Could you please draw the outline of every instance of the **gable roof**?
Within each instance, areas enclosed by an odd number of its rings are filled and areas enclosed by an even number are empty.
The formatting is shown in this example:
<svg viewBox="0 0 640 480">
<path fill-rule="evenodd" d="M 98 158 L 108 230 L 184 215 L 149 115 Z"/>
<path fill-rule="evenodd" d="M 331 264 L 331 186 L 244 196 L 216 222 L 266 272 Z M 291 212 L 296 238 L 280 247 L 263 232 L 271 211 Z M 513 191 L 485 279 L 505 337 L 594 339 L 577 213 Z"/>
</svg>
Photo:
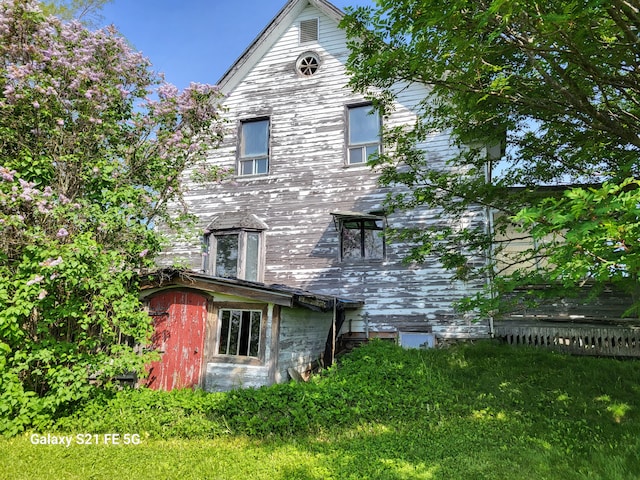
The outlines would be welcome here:
<svg viewBox="0 0 640 480">
<path fill-rule="evenodd" d="M 211 221 L 205 230 L 205 233 L 209 233 L 218 230 L 250 229 L 255 230 L 268 230 L 268 226 L 254 214 L 245 211 L 243 212 L 227 212 L 216 215 Z"/>
<path fill-rule="evenodd" d="M 223 93 L 229 93 L 273 45 L 280 36 L 288 29 L 298 16 L 308 5 L 312 5 L 328 17 L 339 23 L 344 15 L 342 11 L 326 0 L 289 0 L 280 11 L 225 73 L 217 83 Z"/>
</svg>

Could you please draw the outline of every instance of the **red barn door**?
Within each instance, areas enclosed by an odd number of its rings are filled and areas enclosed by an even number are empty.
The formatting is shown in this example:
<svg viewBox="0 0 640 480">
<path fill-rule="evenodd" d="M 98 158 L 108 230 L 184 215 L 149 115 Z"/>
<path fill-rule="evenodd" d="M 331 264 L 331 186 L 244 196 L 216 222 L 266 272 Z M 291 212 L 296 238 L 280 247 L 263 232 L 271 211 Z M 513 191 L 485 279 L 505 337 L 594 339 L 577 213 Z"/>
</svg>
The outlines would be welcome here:
<svg viewBox="0 0 640 480">
<path fill-rule="evenodd" d="M 161 354 L 161 360 L 150 365 L 148 371 L 147 386 L 151 388 L 169 391 L 176 388 L 193 387 L 199 385 L 203 353 L 204 339 L 208 299 L 203 295 L 198 293 L 178 290 L 169 290 L 154 295 L 149 301 L 149 313 L 153 318 L 154 327 L 155 331 L 152 338 L 152 347 Z"/>
</svg>

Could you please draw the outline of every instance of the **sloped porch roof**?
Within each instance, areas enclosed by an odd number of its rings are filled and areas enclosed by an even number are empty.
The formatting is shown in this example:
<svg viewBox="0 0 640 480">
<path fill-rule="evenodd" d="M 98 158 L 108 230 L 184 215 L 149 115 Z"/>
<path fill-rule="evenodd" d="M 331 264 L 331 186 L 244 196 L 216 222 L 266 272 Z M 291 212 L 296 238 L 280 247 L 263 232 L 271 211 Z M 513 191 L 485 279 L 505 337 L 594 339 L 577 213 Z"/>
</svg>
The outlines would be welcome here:
<svg viewBox="0 0 640 480">
<path fill-rule="evenodd" d="M 141 288 L 143 298 L 162 288 L 173 287 L 185 287 L 243 297 L 289 307 L 301 307 L 316 311 L 328 311 L 336 307 L 340 309 L 355 309 L 363 306 L 365 301 L 320 294 L 278 284 L 267 284 L 231 278 L 216 277 L 202 273 L 185 270 L 165 268 L 141 276 Z"/>
</svg>

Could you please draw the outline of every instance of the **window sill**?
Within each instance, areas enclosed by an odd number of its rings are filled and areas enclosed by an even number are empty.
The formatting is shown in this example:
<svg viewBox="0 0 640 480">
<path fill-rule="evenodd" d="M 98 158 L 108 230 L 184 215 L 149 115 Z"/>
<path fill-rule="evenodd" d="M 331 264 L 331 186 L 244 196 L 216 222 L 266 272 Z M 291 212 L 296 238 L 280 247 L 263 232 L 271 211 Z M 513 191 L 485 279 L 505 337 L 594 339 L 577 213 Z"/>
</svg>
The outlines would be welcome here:
<svg viewBox="0 0 640 480">
<path fill-rule="evenodd" d="M 252 357 L 244 357 L 228 355 L 217 355 L 210 358 L 205 359 L 207 363 L 222 363 L 242 365 L 253 366 L 263 366 L 265 365 L 264 361 L 258 358 Z"/>
<path fill-rule="evenodd" d="M 338 264 L 344 266 L 349 266 L 370 265 L 381 265 L 386 263 L 386 259 L 371 259 L 363 258 L 361 259 L 345 259 L 339 260 Z"/>
<path fill-rule="evenodd" d="M 364 162 L 359 162 L 361 163 L 343 164 L 343 169 L 361 168 L 366 167 L 367 169 L 371 169 L 371 168 L 368 163 Z"/>
<path fill-rule="evenodd" d="M 264 174 L 260 174 L 242 175 L 238 175 L 234 176 L 234 181 L 250 181 L 260 179 L 267 179 L 271 177 L 272 176 L 268 173 Z"/>
</svg>

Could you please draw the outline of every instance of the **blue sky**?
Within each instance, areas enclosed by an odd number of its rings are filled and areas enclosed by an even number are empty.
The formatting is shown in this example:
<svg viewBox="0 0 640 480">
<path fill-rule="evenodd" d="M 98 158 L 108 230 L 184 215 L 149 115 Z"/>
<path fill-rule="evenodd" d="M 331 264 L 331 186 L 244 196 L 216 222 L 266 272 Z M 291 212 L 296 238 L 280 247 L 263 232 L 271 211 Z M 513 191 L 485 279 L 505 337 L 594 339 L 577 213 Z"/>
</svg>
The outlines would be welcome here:
<svg viewBox="0 0 640 480">
<path fill-rule="evenodd" d="M 151 60 L 154 70 L 165 73 L 167 81 L 182 89 L 194 82 L 214 84 L 286 3 L 285 0 L 114 0 L 103 9 L 103 25 L 113 24 L 134 46 Z M 373 4 L 373 0 L 334 0 L 332 4 L 343 10 L 347 6 L 364 6 Z"/>
</svg>

